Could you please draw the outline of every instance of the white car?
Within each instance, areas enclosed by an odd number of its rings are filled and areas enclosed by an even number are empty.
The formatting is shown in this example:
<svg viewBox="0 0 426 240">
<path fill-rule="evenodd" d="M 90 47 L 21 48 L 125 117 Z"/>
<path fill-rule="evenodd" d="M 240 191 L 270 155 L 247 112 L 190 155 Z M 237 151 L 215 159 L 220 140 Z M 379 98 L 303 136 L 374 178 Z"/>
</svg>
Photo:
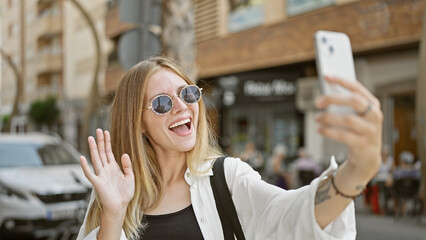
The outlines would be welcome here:
<svg viewBox="0 0 426 240">
<path fill-rule="evenodd" d="M 0 239 L 66 239 L 73 236 L 78 229 L 80 222 L 84 216 L 91 190 L 91 183 L 86 179 L 79 163 L 79 153 L 69 144 L 56 137 L 40 134 L 10 135 L 0 134 Z"/>
</svg>

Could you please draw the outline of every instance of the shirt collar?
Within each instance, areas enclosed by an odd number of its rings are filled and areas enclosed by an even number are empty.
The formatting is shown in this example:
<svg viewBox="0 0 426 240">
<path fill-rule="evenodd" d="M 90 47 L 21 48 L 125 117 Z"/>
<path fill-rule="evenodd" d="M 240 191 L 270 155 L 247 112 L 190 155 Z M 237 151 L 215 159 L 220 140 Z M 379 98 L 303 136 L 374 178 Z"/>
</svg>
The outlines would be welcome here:
<svg viewBox="0 0 426 240">
<path fill-rule="evenodd" d="M 201 173 L 197 176 L 200 177 L 207 176 L 211 176 L 213 175 L 212 166 L 211 168 L 214 159 L 210 159 L 203 162 L 198 168 L 198 171 Z M 195 175 L 187 168 L 184 177 L 187 183 L 192 186 L 195 183 L 194 178 Z"/>
</svg>

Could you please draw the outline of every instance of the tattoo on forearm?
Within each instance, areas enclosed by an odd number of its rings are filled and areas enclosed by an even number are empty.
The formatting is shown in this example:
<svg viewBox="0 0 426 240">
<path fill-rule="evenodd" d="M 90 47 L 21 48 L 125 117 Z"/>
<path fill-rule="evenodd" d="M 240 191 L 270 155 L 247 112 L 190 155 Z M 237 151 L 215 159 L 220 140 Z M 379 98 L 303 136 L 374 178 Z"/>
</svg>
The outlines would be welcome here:
<svg viewBox="0 0 426 240">
<path fill-rule="evenodd" d="M 316 193 L 315 201 L 315 205 L 317 205 L 331 198 L 329 191 L 331 186 L 331 183 L 329 179 L 328 179 L 320 183 L 320 184 Z"/>
</svg>

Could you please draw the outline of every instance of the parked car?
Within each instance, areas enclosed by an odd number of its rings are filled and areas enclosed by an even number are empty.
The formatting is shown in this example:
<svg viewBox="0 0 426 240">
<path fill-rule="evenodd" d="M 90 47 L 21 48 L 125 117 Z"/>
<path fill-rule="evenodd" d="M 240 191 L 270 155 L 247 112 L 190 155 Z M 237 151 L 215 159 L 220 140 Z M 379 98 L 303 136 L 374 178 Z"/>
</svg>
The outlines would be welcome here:
<svg viewBox="0 0 426 240">
<path fill-rule="evenodd" d="M 59 138 L 42 134 L 34 134 L 16 135 L 0 134 L 0 239 L 66 239 L 74 237 L 81 220 L 84 216 L 91 189 L 91 183 L 86 179 L 79 163 L 79 154 L 77 150 Z"/>
</svg>

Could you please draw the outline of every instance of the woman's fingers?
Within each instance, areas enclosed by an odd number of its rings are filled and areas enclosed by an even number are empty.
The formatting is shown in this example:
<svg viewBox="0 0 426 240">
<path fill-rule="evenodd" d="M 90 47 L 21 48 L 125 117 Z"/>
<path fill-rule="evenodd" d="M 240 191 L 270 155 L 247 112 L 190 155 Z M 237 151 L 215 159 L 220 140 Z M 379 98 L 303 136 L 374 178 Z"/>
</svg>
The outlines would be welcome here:
<svg viewBox="0 0 426 240">
<path fill-rule="evenodd" d="M 347 95 L 335 95 L 323 96 L 317 99 L 316 103 L 319 108 L 325 108 L 332 104 L 342 105 L 351 107 L 357 112 L 362 112 L 368 104 L 368 101 L 358 93 L 353 93 L 355 94 Z"/>
<path fill-rule="evenodd" d="M 316 120 L 318 123 L 331 127 L 344 128 L 353 132 L 357 134 L 362 135 L 370 136 L 376 132 L 373 125 L 365 120 L 361 117 L 357 115 L 351 114 L 339 114 L 327 113 L 323 113 L 316 116 Z"/>
<path fill-rule="evenodd" d="M 112 150 L 111 143 L 111 139 L 109 131 L 104 131 L 105 141 L 105 149 L 108 163 L 112 163 L 115 162 L 115 158 L 113 153 Z"/>
<path fill-rule="evenodd" d="M 380 103 L 378 99 L 364 86 L 359 82 L 357 81 L 348 81 L 338 77 L 326 76 L 325 77 L 325 78 L 329 83 L 334 84 L 338 84 L 347 89 L 353 92 L 357 92 L 368 99 L 368 101 L 371 101 L 376 107 L 380 108 Z"/>
<path fill-rule="evenodd" d="M 88 141 L 90 152 L 92 164 L 94 168 L 96 174 L 98 174 L 102 168 L 103 167 L 99 154 L 95 140 L 91 135 L 88 139 Z"/>
<path fill-rule="evenodd" d="M 131 162 L 130 158 L 128 154 L 123 154 L 121 158 L 121 162 L 123 167 L 123 172 L 126 178 L 127 177 L 133 177 L 133 174 Z"/>
<path fill-rule="evenodd" d="M 80 156 L 80 162 L 84 173 L 88 180 L 93 184 L 94 184 L 96 176 L 91 170 L 85 157 L 84 156 Z"/>
<path fill-rule="evenodd" d="M 377 117 L 379 112 L 378 108 L 374 105 L 370 106 L 368 100 L 363 96 L 358 93 L 354 93 L 349 96 L 343 95 L 327 96 L 323 96 L 317 99 L 316 102 L 316 106 L 320 108 L 326 108 L 331 105 L 334 104 L 346 106 L 351 107 L 356 113 L 361 114 L 366 112 L 366 109 L 372 107 L 368 111 L 364 116 L 372 117 L 373 119 Z"/>
<path fill-rule="evenodd" d="M 97 129 L 96 131 L 97 139 L 98 150 L 101 161 L 103 166 L 104 166 L 108 163 L 107 158 L 105 151 L 105 143 L 104 134 L 102 130 L 101 129 Z"/>
<path fill-rule="evenodd" d="M 337 141 L 345 143 L 348 147 L 355 146 L 362 146 L 364 142 L 365 144 L 365 139 L 361 136 L 353 132 L 347 130 L 347 129 L 331 127 L 323 126 L 318 129 L 319 133 L 326 137 L 331 139 Z"/>
</svg>

